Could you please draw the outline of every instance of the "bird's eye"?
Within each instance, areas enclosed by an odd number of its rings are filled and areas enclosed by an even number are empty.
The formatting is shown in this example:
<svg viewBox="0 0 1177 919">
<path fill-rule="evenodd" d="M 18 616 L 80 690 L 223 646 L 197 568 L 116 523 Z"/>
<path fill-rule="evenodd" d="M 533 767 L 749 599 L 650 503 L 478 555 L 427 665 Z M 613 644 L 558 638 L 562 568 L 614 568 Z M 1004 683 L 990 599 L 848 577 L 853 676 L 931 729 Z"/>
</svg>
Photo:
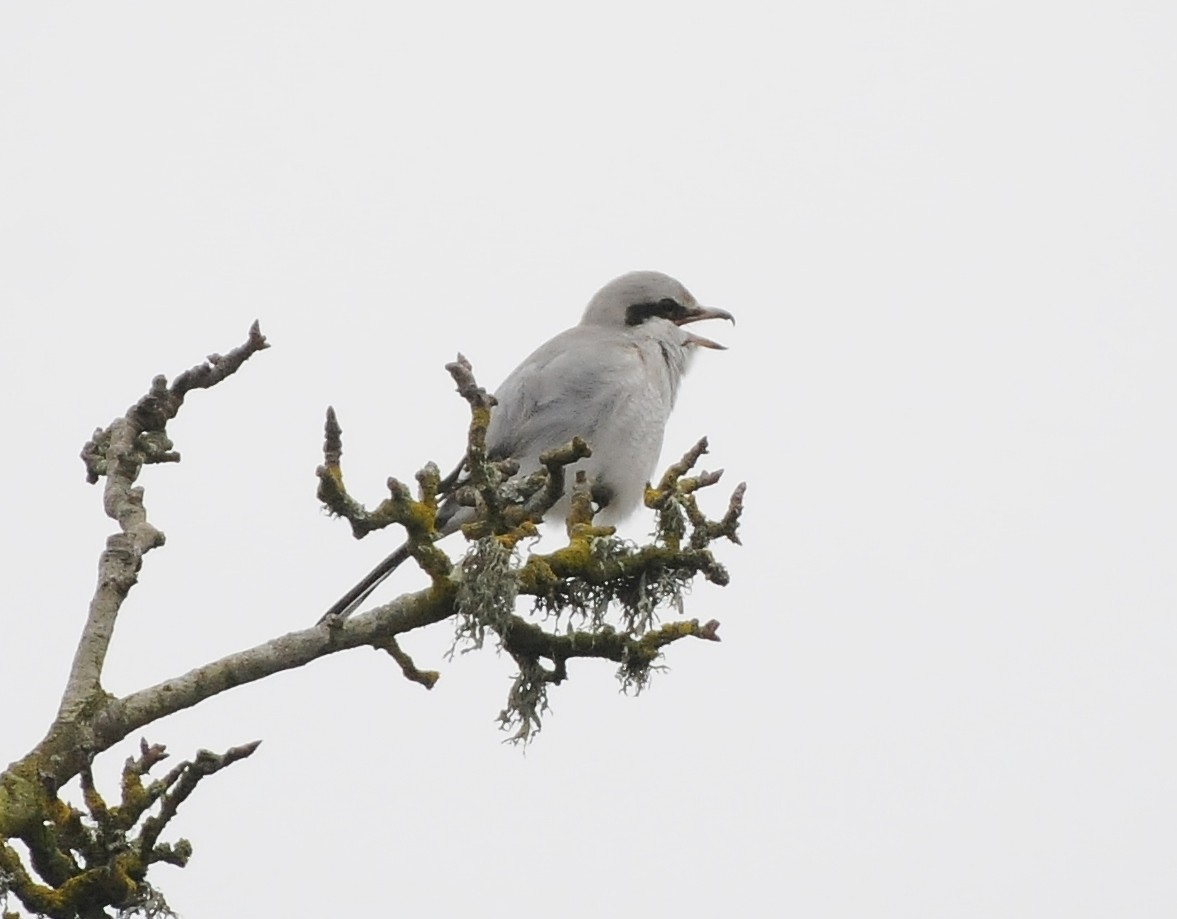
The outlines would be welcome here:
<svg viewBox="0 0 1177 919">
<path fill-rule="evenodd" d="M 636 303 L 629 306 L 626 315 L 626 324 L 632 326 L 638 325 L 653 317 L 659 317 L 674 320 L 683 316 L 686 312 L 685 308 L 673 298 L 664 298 L 658 301 Z"/>
</svg>

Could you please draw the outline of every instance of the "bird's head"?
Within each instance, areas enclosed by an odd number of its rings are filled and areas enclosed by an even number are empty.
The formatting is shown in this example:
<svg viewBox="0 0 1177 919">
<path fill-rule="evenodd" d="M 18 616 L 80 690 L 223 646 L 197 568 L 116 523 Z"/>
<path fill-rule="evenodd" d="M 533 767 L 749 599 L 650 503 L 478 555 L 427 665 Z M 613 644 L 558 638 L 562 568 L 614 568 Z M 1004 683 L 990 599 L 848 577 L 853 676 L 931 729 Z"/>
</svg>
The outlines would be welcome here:
<svg viewBox="0 0 1177 919">
<path fill-rule="evenodd" d="M 701 306 L 690 292 L 676 279 L 657 271 L 633 271 L 611 281 L 599 290 L 590 301 L 581 320 L 581 325 L 595 325 L 616 328 L 637 328 L 651 322 L 667 322 L 679 327 L 704 319 L 721 318 L 734 322 L 734 317 L 726 311 Z M 683 330 L 681 343 L 722 350 L 726 347 L 711 340 Z"/>
</svg>

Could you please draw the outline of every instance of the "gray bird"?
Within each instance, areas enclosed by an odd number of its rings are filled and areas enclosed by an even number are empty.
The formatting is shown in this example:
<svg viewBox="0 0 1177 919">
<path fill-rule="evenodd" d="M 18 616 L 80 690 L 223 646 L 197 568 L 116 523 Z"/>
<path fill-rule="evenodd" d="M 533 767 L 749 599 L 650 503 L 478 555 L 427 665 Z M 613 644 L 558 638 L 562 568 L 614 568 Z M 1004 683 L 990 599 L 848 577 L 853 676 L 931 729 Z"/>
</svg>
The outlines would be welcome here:
<svg viewBox="0 0 1177 919">
<path fill-rule="evenodd" d="M 678 387 L 698 347 L 723 350 L 723 346 L 685 330 L 684 325 L 711 317 L 735 320 L 727 311 L 702 307 L 678 280 L 656 271 L 634 271 L 608 282 L 589 302 L 579 324 L 553 337 L 527 357 L 497 389 L 485 440 L 489 459 L 517 461 L 521 477 L 540 470 L 539 455 L 581 436 L 590 446 L 593 454 L 568 468 L 569 482 L 583 469 L 599 509 L 595 522 L 615 524 L 639 506 L 661 451 L 665 426 L 676 399 Z M 330 608 L 319 622 L 347 617 L 409 554 L 402 545 Z M 451 498 L 438 510 L 438 536 L 448 535 L 473 518 L 474 510 L 460 507 Z M 547 514 L 547 520 L 565 520 L 570 500 L 567 493 Z"/>
</svg>

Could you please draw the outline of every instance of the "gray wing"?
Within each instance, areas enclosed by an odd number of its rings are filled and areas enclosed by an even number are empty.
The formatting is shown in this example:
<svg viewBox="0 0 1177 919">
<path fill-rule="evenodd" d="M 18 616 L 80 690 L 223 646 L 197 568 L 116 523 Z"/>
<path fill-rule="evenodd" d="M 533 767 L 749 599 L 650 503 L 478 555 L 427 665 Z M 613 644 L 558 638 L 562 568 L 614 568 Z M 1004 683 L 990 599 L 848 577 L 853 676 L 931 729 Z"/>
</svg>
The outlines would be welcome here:
<svg viewBox="0 0 1177 919">
<path fill-rule="evenodd" d="M 498 403 L 492 411 L 487 434 L 488 452 L 495 458 L 516 458 L 526 469 L 536 467 L 539 454 L 581 436 L 591 442 L 599 427 L 643 381 L 643 356 L 622 336 L 604 329 L 577 326 L 558 335 L 531 354 L 507 378 L 494 394 Z"/>
</svg>

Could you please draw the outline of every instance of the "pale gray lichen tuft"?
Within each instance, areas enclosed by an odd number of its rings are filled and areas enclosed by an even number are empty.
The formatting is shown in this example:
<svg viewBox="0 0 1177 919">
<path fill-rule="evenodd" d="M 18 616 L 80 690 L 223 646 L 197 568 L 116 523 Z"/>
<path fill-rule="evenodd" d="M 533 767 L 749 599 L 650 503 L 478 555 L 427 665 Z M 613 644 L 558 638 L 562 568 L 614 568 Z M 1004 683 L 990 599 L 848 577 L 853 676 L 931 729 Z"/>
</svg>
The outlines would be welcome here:
<svg viewBox="0 0 1177 919">
<path fill-rule="evenodd" d="M 606 616 L 611 601 L 616 598 L 617 588 L 611 584 L 600 584 L 581 578 L 566 578 L 557 584 L 546 595 L 538 596 L 534 600 L 533 611 L 547 618 L 554 618 L 558 627 L 563 614 L 568 616 L 567 627 L 569 631 L 576 627 L 596 630 L 607 624 Z M 634 543 L 613 536 L 590 539 L 591 552 L 595 562 L 604 563 L 628 557 L 639 550 Z"/>
<path fill-rule="evenodd" d="M 135 903 L 119 910 L 118 915 L 119 919 L 169 919 L 178 919 L 178 914 L 174 912 L 167 902 L 162 893 L 145 881 L 141 881 L 138 885 L 138 890 Z"/>
<path fill-rule="evenodd" d="M 508 738 L 507 742 L 527 744 L 542 727 L 542 714 L 549 711 L 547 688 L 551 676 L 536 659 L 517 659 L 520 669 L 516 675 L 507 700 L 507 707 L 500 713 L 498 720 L 502 730 L 507 731 L 514 729 L 514 733 Z"/>
<path fill-rule="evenodd" d="M 657 513 L 657 528 L 651 535 L 655 542 L 668 546 L 677 547 L 686 533 L 686 516 L 679 500 L 672 499 L 665 502 Z"/>
<path fill-rule="evenodd" d="M 657 624 L 659 610 L 672 609 L 682 616 L 684 608 L 684 597 L 691 587 L 693 575 L 689 571 L 650 566 L 639 574 L 627 579 L 615 579 L 606 584 L 600 584 L 581 578 L 568 578 L 555 585 L 550 592 L 535 599 L 532 610 L 558 622 L 567 613 L 569 631 L 575 627 L 597 630 L 608 624 L 607 615 L 611 603 L 617 603 L 621 628 L 627 635 L 640 636 Z M 614 537 L 603 537 L 591 540 L 591 549 L 595 562 L 606 564 L 628 560 L 641 552 L 640 548 L 632 542 Z"/>
<path fill-rule="evenodd" d="M 509 625 L 510 617 L 513 613 L 518 592 L 518 585 L 515 575 L 518 560 L 515 552 L 505 546 L 495 537 L 488 537 L 470 543 L 461 563 L 461 579 L 456 600 L 455 637 L 449 653 L 451 659 L 455 652 L 464 653 L 482 648 L 488 626 L 502 636 Z"/>
<path fill-rule="evenodd" d="M 637 636 L 643 635 L 657 624 L 659 609 L 672 608 L 681 616 L 684 612 L 684 595 L 690 591 L 693 576 L 688 572 L 658 567 L 648 572 L 644 571 L 637 577 L 619 586 L 617 593 L 625 632 Z"/>
<path fill-rule="evenodd" d="M 632 692 L 636 696 L 649 686 L 655 672 L 667 672 L 670 668 L 663 664 L 652 663 L 644 659 L 637 659 L 626 654 L 616 674 L 622 693 L 628 695 Z M 661 660 L 663 655 L 659 654 L 656 660 Z"/>
</svg>

